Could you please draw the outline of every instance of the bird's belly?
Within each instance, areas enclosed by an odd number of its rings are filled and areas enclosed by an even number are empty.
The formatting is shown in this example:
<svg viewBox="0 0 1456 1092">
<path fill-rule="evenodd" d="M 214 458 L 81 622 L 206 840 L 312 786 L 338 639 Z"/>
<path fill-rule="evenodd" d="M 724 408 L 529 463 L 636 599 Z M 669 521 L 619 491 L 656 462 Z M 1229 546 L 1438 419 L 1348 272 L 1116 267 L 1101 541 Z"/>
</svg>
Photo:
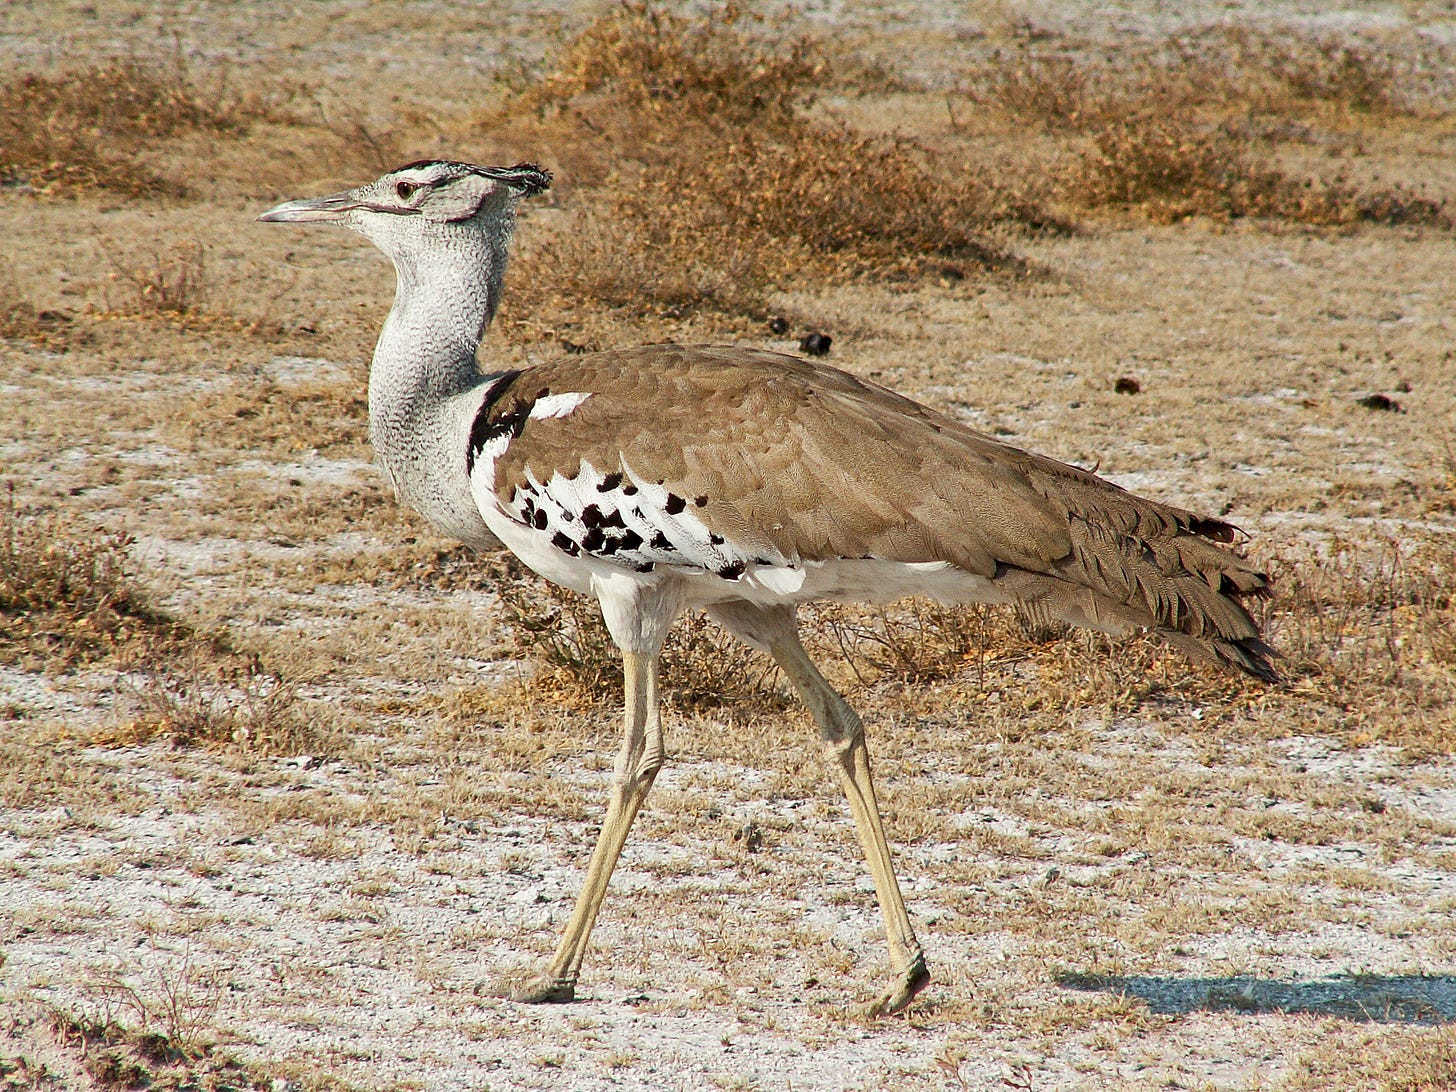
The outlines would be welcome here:
<svg viewBox="0 0 1456 1092">
<path fill-rule="evenodd" d="M 521 561 L 544 578 L 584 594 L 594 594 L 592 578 L 629 576 L 646 584 L 679 583 L 683 605 L 699 608 L 720 602 L 743 600 L 763 605 L 798 603 L 824 599 L 848 602 L 884 603 L 919 594 L 945 603 L 1000 602 L 1004 598 L 992 581 L 943 562 L 909 563 L 870 558 L 802 562 L 794 566 L 752 565 L 732 580 L 715 571 L 686 565 L 657 565 L 651 572 L 637 572 L 620 563 L 580 553 L 572 557 L 552 543 L 552 536 L 494 510 L 482 513 L 488 526 Z"/>
<path fill-rule="evenodd" d="M 620 567 L 603 562 L 588 556 L 569 556 L 552 544 L 550 535 L 520 523 L 505 514 L 482 505 L 481 514 L 487 526 L 516 557 L 545 579 L 583 594 L 592 594 L 591 579 L 593 573 L 607 574 L 621 571 Z"/>
</svg>

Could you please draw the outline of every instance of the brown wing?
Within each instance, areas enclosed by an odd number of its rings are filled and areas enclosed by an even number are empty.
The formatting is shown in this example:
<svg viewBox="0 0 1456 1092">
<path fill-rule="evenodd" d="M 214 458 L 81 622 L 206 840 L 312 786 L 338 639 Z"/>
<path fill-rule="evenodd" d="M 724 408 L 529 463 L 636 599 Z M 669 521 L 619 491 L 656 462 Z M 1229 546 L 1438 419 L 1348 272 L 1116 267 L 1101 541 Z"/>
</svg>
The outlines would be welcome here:
<svg viewBox="0 0 1456 1092">
<path fill-rule="evenodd" d="M 1268 650 L 1237 597 L 1265 589 L 1265 577 L 1208 540 L 1231 541 L 1235 531 L 1224 523 L 1140 498 L 1079 469 L 1002 444 L 925 407 L 839 370 L 757 350 L 664 345 L 566 358 L 526 370 L 490 412 L 525 420 L 532 402 L 552 393 L 590 392 L 592 396 L 565 416 L 529 420 L 496 463 L 496 491 L 505 503 L 528 477 L 574 476 L 583 460 L 602 472 L 630 472 L 690 499 L 707 498 L 697 514 L 710 529 L 751 551 L 769 546 L 785 557 L 816 560 L 871 557 L 904 562 L 946 561 L 999 583 L 1033 612 L 1115 630 L 1131 626 L 1154 627 L 1185 648 L 1269 678 Z"/>
</svg>

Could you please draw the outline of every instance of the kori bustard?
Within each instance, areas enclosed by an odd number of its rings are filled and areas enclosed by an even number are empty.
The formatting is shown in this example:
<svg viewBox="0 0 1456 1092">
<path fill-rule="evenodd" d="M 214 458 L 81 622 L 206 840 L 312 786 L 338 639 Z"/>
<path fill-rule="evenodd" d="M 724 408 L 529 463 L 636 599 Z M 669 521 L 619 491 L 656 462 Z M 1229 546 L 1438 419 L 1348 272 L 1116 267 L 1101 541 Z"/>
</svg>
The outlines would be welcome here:
<svg viewBox="0 0 1456 1092">
<path fill-rule="evenodd" d="M 884 1015 L 904 1008 L 929 978 L 898 884 L 877 805 L 861 720 L 813 665 L 797 637 L 796 606 L 812 599 L 883 601 L 917 593 L 950 602 L 1016 603 L 1035 615 L 1108 631 L 1150 629 L 1188 653 L 1272 680 L 1271 653 L 1239 599 L 1265 590 L 1266 578 L 1217 542 L 1233 541 L 1232 526 L 1133 495 L 1089 473 L 1003 444 L 927 407 L 833 367 L 751 348 L 660 345 L 571 356 L 520 370 L 478 365 L 476 351 L 499 303 L 517 203 L 549 186 L 549 173 L 529 163 L 506 168 L 420 160 L 354 190 L 278 205 L 259 220 L 336 223 L 363 235 L 393 260 L 397 293 L 378 340 L 369 377 L 369 428 L 380 464 L 400 498 L 443 532 L 482 549 L 502 542 L 544 578 L 596 597 L 625 664 L 624 731 L 603 826 L 560 946 L 539 975 L 512 995 L 529 1003 L 572 1000 L 592 927 L 628 831 L 666 757 L 658 706 L 658 657 L 669 628 L 684 609 L 701 608 L 737 638 L 771 655 L 810 709 L 843 787 L 868 860 L 887 934 L 894 979 L 868 1010 Z"/>
</svg>

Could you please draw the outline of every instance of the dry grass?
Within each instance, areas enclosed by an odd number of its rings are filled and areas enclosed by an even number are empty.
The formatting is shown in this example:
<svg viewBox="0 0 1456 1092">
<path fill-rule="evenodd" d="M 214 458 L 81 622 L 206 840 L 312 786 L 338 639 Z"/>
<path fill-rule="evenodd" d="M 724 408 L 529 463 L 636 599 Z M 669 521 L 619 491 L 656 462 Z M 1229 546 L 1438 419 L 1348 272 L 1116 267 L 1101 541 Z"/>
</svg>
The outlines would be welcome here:
<svg viewBox="0 0 1456 1092">
<path fill-rule="evenodd" d="M 122 693 L 120 720 L 90 735 L 91 742 L 107 746 L 131 746 L 162 738 L 175 747 L 227 747 L 247 756 L 339 755 L 348 749 L 336 716 L 326 715 L 321 704 L 301 701 L 298 682 L 267 669 L 256 656 L 233 656 L 221 659 L 196 655 L 166 665 L 151 665 L 138 683 Z"/>
<path fill-rule="evenodd" d="M 267 668 L 256 655 L 237 651 L 223 635 L 201 632 L 161 610 L 136 575 L 130 536 L 77 526 L 57 514 L 17 508 L 11 486 L 0 509 L 0 661 L 53 673 L 107 660 L 138 680 L 122 686 L 122 720 L 91 735 L 91 741 L 107 745 L 131 745 L 162 736 L 177 746 L 230 746 L 248 754 L 339 753 L 345 746 L 336 719 L 297 698 L 298 684 Z"/>
<path fill-rule="evenodd" d="M 501 612 L 514 657 L 534 661 L 539 669 L 528 685 L 537 697 L 582 709 L 620 704 L 622 697 L 622 662 L 595 601 L 538 579 L 512 559 L 495 566 L 491 584 L 500 599 Z M 744 713 L 783 708 L 785 700 L 777 670 L 769 660 L 750 650 L 694 612 L 675 627 L 663 651 L 662 668 L 666 701 L 680 711 L 715 709 Z"/>
<path fill-rule="evenodd" d="M 1090 207 L 1137 207 L 1158 222 L 1170 222 L 1196 215 L 1226 219 L 1257 216 L 1313 225 L 1336 225 L 1365 222 L 1451 226 L 1445 203 L 1396 186 L 1370 191 L 1361 190 L 1340 176 L 1316 180 L 1290 176 L 1229 127 L 1211 125 L 1195 116 L 1171 114 L 1158 105 L 1140 104 L 1123 116 L 1106 122 L 1089 134 L 1091 147 L 1081 151 L 1065 170 L 1062 192 L 1073 202 Z"/>
<path fill-rule="evenodd" d="M 114 313 L 171 318 L 179 318 L 202 310 L 209 290 L 204 247 L 193 240 L 164 249 L 157 247 L 141 259 L 128 259 L 103 251 L 111 269 L 107 277 L 118 293 L 115 297 L 108 291 L 107 309 Z"/>
<path fill-rule="evenodd" d="M 1280 652 L 1285 683 L 1273 689 L 1189 661 L 1146 636 L 1119 641 L 1068 630 L 1032 631 L 1011 608 L 976 606 L 951 608 L 911 599 L 884 609 L 821 603 L 802 611 L 806 642 L 857 701 L 871 708 L 934 687 L 933 704 L 979 707 L 988 730 L 1013 739 L 1060 727 L 1071 710 L 1096 708 L 1109 715 L 1155 712 L 1170 702 L 1200 708 L 1201 726 L 1236 716 L 1252 702 L 1303 709 L 1301 715 L 1358 744 L 1378 742 L 1404 748 L 1411 758 L 1448 752 L 1456 743 L 1456 583 L 1438 542 L 1338 543 L 1323 557 L 1286 555 L 1269 559 L 1277 596 L 1263 605 L 1265 629 Z M 620 702 L 620 660 L 594 603 L 515 572 L 497 583 L 516 658 L 535 660 L 544 668 L 530 685 L 539 697 L 580 707 Z M 786 697 L 768 661 L 747 651 L 696 615 L 676 630 L 664 653 L 667 698 L 687 708 L 738 708 L 749 713 L 783 708 Z"/>
<path fill-rule="evenodd" d="M 1291 1092 L 1317 1092 L 1330 1088 L 1378 1089 L 1382 1092 L 1442 1092 L 1456 1086 L 1456 1030 L 1450 1027 L 1426 1028 L 1372 1029 L 1366 1026 L 1353 1033 L 1333 1035 L 1330 1046 L 1301 1058 L 1291 1079 L 1283 1086 Z"/>
<path fill-rule="evenodd" d="M 95 983 L 96 1013 L 52 1009 L 49 1014 L 49 1032 L 67 1055 L 73 1055 L 80 1072 L 103 1089 L 153 1089 L 162 1092 L 202 1089 L 215 1090 L 264 1088 L 277 1083 L 271 1076 L 217 1049 L 205 1024 L 208 1013 L 190 1011 L 186 984 L 161 981 L 157 997 L 146 995 L 118 979 Z M 0 1076 L 14 1089 L 48 1087 L 60 1079 L 43 1065 L 33 1068 L 22 1058 L 0 1059 Z M 186 1019 L 175 1020 L 183 1010 L 172 1011 L 177 1004 L 188 1005 Z M 340 1087 L 332 1082 L 320 1081 L 309 1087 Z M 126 1017 L 137 1019 L 135 1027 Z"/>
<path fill-rule="evenodd" d="M 1357 742 L 1380 742 L 1404 747 L 1412 757 L 1449 753 L 1456 745 L 1456 577 L 1448 552 L 1438 540 L 1406 542 L 1389 539 L 1359 542 L 1340 540 L 1331 544 L 1325 557 L 1280 557 L 1270 564 L 1281 592 L 1268 631 L 1285 656 L 1282 666 L 1293 692 L 1328 707 L 1332 719 Z"/>
<path fill-rule="evenodd" d="M 257 93 L 231 91 L 221 79 L 203 87 L 178 59 L 158 60 L 123 58 L 46 75 L 27 73 L 0 85 L 0 183 L 21 184 L 47 194 L 69 194 L 96 188 L 131 197 L 155 194 L 176 195 L 184 191 L 180 180 L 157 168 L 156 143 L 184 132 L 236 133 L 276 109 L 273 101 Z"/>
<path fill-rule="evenodd" d="M 25 291 L 11 268 L 0 263 L 0 339 L 22 339 L 44 347 L 64 348 L 75 340 L 71 316 L 56 310 L 38 308 Z"/>
<path fill-rule="evenodd" d="M 912 140 L 864 136 L 829 118 L 810 116 L 806 109 L 830 76 L 822 50 L 806 37 L 784 42 L 758 34 L 730 7 L 693 19 L 650 4 L 625 3 L 562 45 L 544 79 L 512 96 L 481 124 L 496 140 L 557 146 L 577 188 L 557 239 L 539 253 L 526 252 L 515 277 L 518 306 L 547 316 L 584 297 L 637 314 L 680 316 L 697 309 L 758 316 L 765 292 L 815 279 L 896 278 L 949 269 L 958 277 L 990 269 L 1021 268 L 1010 251 L 987 236 L 988 229 L 1005 220 L 1049 222 L 1033 196 L 971 170 Z"/>
<path fill-rule="evenodd" d="M 1053 137 L 1060 150 L 1054 188 L 1062 200 L 1078 208 L 1131 207 L 1165 223 L 1196 214 L 1221 218 L 1261 216 L 1318 226 L 1367 222 L 1451 225 L 1445 202 L 1398 185 L 1363 187 L 1337 170 L 1315 176 L 1291 172 L 1279 162 L 1281 141 L 1309 144 L 1320 126 L 1345 129 L 1374 113 L 1386 118 L 1444 111 L 1435 91 L 1421 86 L 1419 74 L 1370 49 L 1341 40 L 1232 31 L 1171 40 L 1157 47 L 1114 57 L 1081 56 L 1030 49 L 1011 56 L 996 54 L 968 80 L 967 93 L 978 105 L 1035 126 Z"/>
<path fill-rule="evenodd" d="M 142 646 L 172 646 L 187 639 L 187 631 L 157 607 L 136 577 L 128 535 L 74 525 L 56 513 L 21 508 L 16 505 L 13 483 L 8 483 L 0 507 L 0 614 L 5 624 L 0 629 L 0 657 L 11 663 L 45 663 L 53 669 L 117 655 Z"/>
</svg>

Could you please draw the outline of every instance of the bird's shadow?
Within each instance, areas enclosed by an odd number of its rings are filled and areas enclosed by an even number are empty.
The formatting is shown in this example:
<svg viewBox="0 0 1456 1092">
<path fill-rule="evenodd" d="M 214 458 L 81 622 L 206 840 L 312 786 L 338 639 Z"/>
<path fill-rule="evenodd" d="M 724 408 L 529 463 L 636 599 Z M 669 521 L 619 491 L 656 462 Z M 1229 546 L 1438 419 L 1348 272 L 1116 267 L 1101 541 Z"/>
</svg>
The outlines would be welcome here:
<svg viewBox="0 0 1456 1092">
<path fill-rule="evenodd" d="M 1202 978 L 1098 975 L 1064 973 L 1057 976 L 1056 982 L 1065 988 L 1108 992 L 1141 1000 L 1156 1014 L 1185 1014 L 1199 1011 L 1255 1014 L 1278 1013 L 1306 1013 L 1372 1023 L 1439 1024 L 1456 1020 L 1456 975 L 1406 975 L 1388 976 L 1357 974 L 1295 980 L 1243 977 Z"/>
</svg>

